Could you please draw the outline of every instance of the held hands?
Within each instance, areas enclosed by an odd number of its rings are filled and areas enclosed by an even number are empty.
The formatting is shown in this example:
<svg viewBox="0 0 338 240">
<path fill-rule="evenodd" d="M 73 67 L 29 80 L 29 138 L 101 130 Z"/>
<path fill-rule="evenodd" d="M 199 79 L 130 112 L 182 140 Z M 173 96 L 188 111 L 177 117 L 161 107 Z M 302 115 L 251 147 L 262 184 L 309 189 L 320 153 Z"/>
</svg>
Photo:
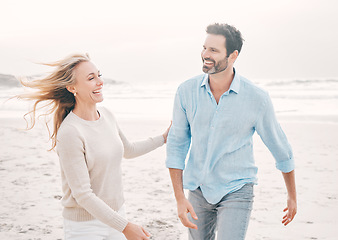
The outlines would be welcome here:
<svg viewBox="0 0 338 240">
<path fill-rule="evenodd" d="M 129 222 L 125 228 L 122 232 L 128 240 L 148 240 L 151 235 L 142 227 L 135 224 Z"/>
<path fill-rule="evenodd" d="M 167 137 L 172 124 L 172 122 L 171 120 L 170 126 L 168 128 L 162 135 L 164 139 L 164 143 L 168 142 L 167 141 Z"/>
<path fill-rule="evenodd" d="M 182 199 L 177 201 L 177 205 L 178 215 L 183 225 L 186 227 L 194 229 L 197 229 L 197 225 L 193 224 L 188 218 L 187 213 L 190 213 L 193 219 L 197 220 L 198 218 L 191 204 L 186 198 L 182 198 Z"/>
<path fill-rule="evenodd" d="M 282 223 L 283 224 L 286 226 L 287 225 L 293 220 L 295 215 L 296 215 L 297 211 L 297 204 L 296 200 L 292 199 L 289 196 L 287 202 L 287 207 L 282 211 L 286 212 L 286 213 L 283 218 Z"/>
</svg>

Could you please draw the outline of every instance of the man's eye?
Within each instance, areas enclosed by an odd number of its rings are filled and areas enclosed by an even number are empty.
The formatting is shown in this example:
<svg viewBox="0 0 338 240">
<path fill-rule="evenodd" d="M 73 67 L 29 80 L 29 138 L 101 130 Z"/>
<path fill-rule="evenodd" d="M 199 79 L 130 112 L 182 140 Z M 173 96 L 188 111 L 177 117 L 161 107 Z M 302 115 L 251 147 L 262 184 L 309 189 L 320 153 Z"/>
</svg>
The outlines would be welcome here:
<svg viewBox="0 0 338 240">
<path fill-rule="evenodd" d="M 102 75 L 103 74 L 99 74 L 98 77 L 101 77 Z"/>
</svg>

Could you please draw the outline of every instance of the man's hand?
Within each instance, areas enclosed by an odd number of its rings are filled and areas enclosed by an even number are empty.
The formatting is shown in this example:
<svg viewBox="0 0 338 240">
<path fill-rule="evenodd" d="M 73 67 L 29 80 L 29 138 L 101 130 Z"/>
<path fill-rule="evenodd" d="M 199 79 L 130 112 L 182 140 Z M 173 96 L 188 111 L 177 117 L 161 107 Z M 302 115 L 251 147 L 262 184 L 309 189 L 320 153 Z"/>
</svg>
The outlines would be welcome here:
<svg viewBox="0 0 338 240">
<path fill-rule="evenodd" d="M 129 222 L 125 228 L 122 232 L 128 240 L 148 240 L 151 235 L 142 227 L 135 224 Z"/>
<path fill-rule="evenodd" d="M 282 222 L 285 226 L 289 224 L 294 218 L 297 212 L 297 202 L 294 200 L 288 197 L 287 203 L 287 207 L 282 211 L 286 212 L 286 213 L 283 218 Z"/>
<path fill-rule="evenodd" d="M 288 194 L 287 206 L 284 210 L 284 212 L 286 212 L 285 216 L 283 218 L 282 222 L 285 226 L 289 224 L 293 219 L 295 215 L 297 212 L 297 203 L 295 179 L 295 172 L 293 169 L 293 171 L 286 173 L 282 173 L 284 179 Z"/>
<path fill-rule="evenodd" d="M 182 198 L 182 199 L 177 201 L 177 205 L 178 215 L 183 225 L 186 227 L 194 229 L 197 229 L 197 226 L 190 221 L 189 220 L 187 214 L 190 213 L 193 219 L 197 220 L 198 219 L 196 214 L 191 204 L 186 198 Z"/>
<path fill-rule="evenodd" d="M 196 214 L 191 204 L 187 199 L 184 194 L 182 180 L 182 174 L 183 170 L 179 169 L 177 169 L 169 168 L 169 170 L 175 194 L 175 197 L 177 202 L 177 206 L 178 216 L 184 226 L 189 228 L 196 229 L 198 229 L 196 225 L 189 221 L 187 214 L 190 213 L 193 219 L 197 220 L 198 219 Z"/>
</svg>

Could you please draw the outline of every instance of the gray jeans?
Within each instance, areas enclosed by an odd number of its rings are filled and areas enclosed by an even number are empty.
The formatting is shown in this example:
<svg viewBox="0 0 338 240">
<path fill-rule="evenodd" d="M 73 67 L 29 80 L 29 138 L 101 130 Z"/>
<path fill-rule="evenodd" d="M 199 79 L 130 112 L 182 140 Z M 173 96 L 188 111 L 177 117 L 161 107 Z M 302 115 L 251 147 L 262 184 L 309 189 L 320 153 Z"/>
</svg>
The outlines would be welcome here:
<svg viewBox="0 0 338 240">
<path fill-rule="evenodd" d="M 198 220 L 193 220 L 189 213 L 189 220 L 196 224 L 199 230 L 191 229 L 189 227 L 189 240 L 214 240 L 217 232 L 217 240 L 244 240 L 250 219 L 254 195 L 253 194 L 253 184 L 246 184 L 240 189 L 226 195 L 216 204 L 211 204 L 206 201 L 200 189 L 200 188 L 189 192 L 189 200 L 193 207 L 198 217 Z"/>
</svg>

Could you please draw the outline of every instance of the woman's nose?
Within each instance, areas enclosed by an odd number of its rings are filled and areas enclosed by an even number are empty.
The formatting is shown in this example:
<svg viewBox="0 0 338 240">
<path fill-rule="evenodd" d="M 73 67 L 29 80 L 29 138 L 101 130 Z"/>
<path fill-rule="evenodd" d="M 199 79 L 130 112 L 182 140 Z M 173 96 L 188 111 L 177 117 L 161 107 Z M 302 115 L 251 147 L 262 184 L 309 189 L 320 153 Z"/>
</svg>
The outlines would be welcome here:
<svg viewBox="0 0 338 240">
<path fill-rule="evenodd" d="M 97 85 L 100 85 L 98 86 L 103 85 L 104 82 L 102 78 L 100 77 L 99 76 L 97 83 Z"/>
</svg>

